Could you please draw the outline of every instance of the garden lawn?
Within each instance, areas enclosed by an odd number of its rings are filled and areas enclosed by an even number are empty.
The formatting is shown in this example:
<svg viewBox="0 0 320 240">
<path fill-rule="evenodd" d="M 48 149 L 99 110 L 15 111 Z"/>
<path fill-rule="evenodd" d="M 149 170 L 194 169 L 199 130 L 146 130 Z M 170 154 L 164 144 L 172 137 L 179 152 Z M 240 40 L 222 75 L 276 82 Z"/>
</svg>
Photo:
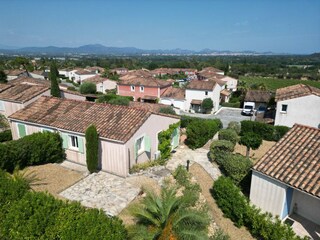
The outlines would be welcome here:
<svg viewBox="0 0 320 240">
<path fill-rule="evenodd" d="M 266 141 L 264 139 L 261 145 L 258 149 L 254 150 L 250 149 L 250 158 L 254 160 L 254 163 L 260 159 L 272 146 L 276 144 L 276 142 L 272 141 Z M 241 145 L 237 143 L 235 147 L 234 153 L 239 153 L 244 156 L 246 156 L 246 146 Z"/>
<path fill-rule="evenodd" d="M 84 173 L 79 172 L 65 168 L 57 164 L 44 164 L 46 165 L 32 166 L 24 170 L 28 176 L 32 176 L 37 179 L 31 183 L 31 188 L 35 191 L 46 191 L 58 198 L 63 198 L 59 196 L 60 192 L 71 186 L 80 180 L 85 177 Z"/>
<path fill-rule="evenodd" d="M 246 82 L 247 84 L 247 86 L 249 86 L 253 84 L 259 84 L 264 83 L 268 91 L 269 90 L 276 90 L 276 89 L 285 87 L 298 84 L 304 84 L 320 88 L 320 81 L 303 80 L 289 79 L 281 79 L 262 77 L 240 77 L 240 80 Z"/>
</svg>

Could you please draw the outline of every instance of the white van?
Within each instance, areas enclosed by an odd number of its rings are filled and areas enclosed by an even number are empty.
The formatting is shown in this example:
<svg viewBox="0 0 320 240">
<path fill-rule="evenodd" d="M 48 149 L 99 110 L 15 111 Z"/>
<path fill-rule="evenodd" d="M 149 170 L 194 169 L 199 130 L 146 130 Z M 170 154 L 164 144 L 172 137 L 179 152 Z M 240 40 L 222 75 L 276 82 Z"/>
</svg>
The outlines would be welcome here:
<svg viewBox="0 0 320 240">
<path fill-rule="evenodd" d="M 244 115 L 253 115 L 255 107 L 255 103 L 253 102 L 244 102 L 242 113 Z"/>
</svg>

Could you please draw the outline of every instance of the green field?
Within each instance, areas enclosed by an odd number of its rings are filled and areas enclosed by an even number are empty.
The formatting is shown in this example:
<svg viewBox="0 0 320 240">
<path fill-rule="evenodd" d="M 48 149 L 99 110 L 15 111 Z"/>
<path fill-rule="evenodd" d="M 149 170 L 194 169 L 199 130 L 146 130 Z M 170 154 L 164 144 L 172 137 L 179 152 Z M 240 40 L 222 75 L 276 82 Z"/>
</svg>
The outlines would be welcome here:
<svg viewBox="0 0 320 240">
<path fill-rule="evenodd" d="M 279 79 L 273 78 L 255 77 L 240 77 L 240 80 L 246 82 L 247 84 L 247 86 L 249 86 L 253 84 L 259 84 L 264 83 L 267 89 L 270 90 L 275 90 L 279 88 L 285 87 L 298 84 L 303 84 L 313 86 L 319 88 L 320 88 L 320 81 L 301 80 L 291 79 Z"/>
</svg>

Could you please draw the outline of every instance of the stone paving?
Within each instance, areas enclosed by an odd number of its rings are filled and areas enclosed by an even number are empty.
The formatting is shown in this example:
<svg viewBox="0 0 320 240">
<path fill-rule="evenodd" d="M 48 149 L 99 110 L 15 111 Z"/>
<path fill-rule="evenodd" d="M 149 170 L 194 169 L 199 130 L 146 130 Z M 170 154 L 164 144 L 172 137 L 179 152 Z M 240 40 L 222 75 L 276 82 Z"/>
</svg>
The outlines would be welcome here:
<svg viewBox="0 0 320 240">
<path fill-rule="evenodd" d="M 110 174 L 104 172 L 100 172 L 91 174 L 84 179 L 67 189 L 61 192 L 60 195 L 65 198 L 74 201 L 78 201 L 84 206 L 91 208 L 98 208 L 103 210 L 106 214 L 114 216 L 121 212 L 139 193 L 140 189 L 126 182 L 126 179 Z"/>
<path fill-rule="evenodd" d="M 191 166 L 195 162 L 201 165 L 208 173 L 211 177 L 215 181 L 221 174 L 220 170 L 209 161 L 207 154 L 208 154 L 208 150 L 203 148 L 201 148 L 194 150 L 189 149 L 188 147 L 184 145 L 180 145 L 172 155 L 171 159 L 170 159 L 165 167 L 171 171 L 173 171 L 180 165 L 186 166 L 187 164 L 187 160 L 191 160 L 190 161 Z"/>
</svg>

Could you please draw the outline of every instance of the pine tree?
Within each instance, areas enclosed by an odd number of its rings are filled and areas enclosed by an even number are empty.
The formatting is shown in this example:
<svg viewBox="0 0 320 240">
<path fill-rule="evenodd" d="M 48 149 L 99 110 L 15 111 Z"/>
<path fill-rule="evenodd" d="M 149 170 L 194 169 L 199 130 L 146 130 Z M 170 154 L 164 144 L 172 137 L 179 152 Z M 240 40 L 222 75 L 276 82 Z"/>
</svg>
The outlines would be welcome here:
<svg viewBox="0 0 320 240">
<path fill-rule="evenodd" d="M 58 81 L 57 79 L 58 77 L 59 72 L 58 71 L 55 63 L 53 62 L 52 62 L 50 67 L 50 71 L 49 78 L 51 82 L 51 96 L 58 97 L 60 98 L 61 97 L 60 92 Z"/>
</svg>

